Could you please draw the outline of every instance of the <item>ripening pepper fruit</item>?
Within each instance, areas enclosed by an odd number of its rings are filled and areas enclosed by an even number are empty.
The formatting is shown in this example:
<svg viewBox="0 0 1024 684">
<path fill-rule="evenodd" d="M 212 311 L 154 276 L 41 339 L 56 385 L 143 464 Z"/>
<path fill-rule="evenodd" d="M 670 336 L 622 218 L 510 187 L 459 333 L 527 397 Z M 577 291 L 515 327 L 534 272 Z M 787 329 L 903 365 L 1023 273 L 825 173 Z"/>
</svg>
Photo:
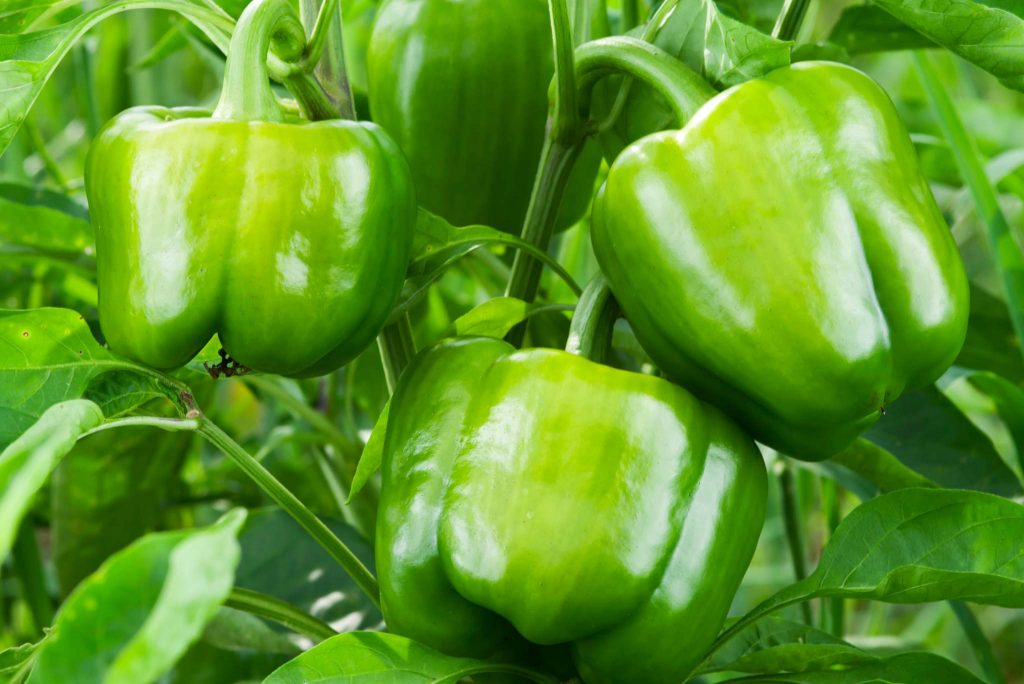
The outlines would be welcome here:
<svg viewBox="0 0 1024 684">
<path fill-rule="evenodd" d="M 410 162 L 420 205 L 456 225 L 482 224 L 518 234 L 522 226 L 542 151 L 548 108 L 548 90 L 555 72 L 546 0 L 386 0 L 378 12 L 370 40 L 367 61 L 371 118 L 392 135 Z M 589 206 L 601 153 L 598 144 L 587 144 L 571 173 L 557 224 L 564 229 L 577 221 Z"/>
<path fill-rule="evenodd" d="M 311 122 L 284 113 L 270 89 L 266 70 L 268 8 L 280 3 L 256 3 L 243 14 L 230 44 L 223 95 L 216 111 L 143 107 L 127 110 L 107 124 L 93 143 L 86 164 L 86 189 L 96 229 L 100 324 L 111 349 L 158 369 L 175 369 L 190 360 L 216 333 L 230 357 L 251 369 L 294 376 L 323 374 L 340 366 L 372 342 L 390 313 L 403 282 L 411 246 L 416 207 L 410 171 L 399 149 L 384 131 L 374 124 L 335 120 Z"/>
<path fill-rule="evenodd" d="M 611 368 L 564 351 L 540 349 L 519 352 L 501 340 L 459 337 L 422 352 L 407 369 L 392 400 L 385 438 L 376 555 L 383 610 L 389 629 L 453 655 L 500 658 L 524 651 L 530 644 L 566 644 L 585 683 L 677 684 L 696 664 L 716 636 L 751 557 L 764 520 L 766 481 L 764 464 L 754 443 L 722 414 L 666 380 Z"/>
<path fill-rule="evenodd" d="M 643 348 L 670 377 L 731 415 L 757 440 L 795 457 L 810 460 L 825 459 L 850 443 L 905 390 L 931 383 L 952 364 L 964 341 L 968 315 L 968 286 L 959 253 L 919 167 L 911 141 L 886 93 L 865 74 L 844 65 L 806 61 L 734 87 L 708 100 L 682 129 L 642 137 L 619 155 L 594 203 L 592 236 L 596 256 Z"/>
</svg>

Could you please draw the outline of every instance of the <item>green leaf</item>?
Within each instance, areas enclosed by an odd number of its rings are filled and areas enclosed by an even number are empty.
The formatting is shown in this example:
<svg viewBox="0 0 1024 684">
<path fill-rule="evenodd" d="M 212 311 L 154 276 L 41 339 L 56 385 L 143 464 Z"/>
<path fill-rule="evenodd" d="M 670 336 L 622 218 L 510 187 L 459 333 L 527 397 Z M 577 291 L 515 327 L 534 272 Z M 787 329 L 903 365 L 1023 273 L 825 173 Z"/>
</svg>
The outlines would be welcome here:
<svg viewBox="0 0 1024 684">
<path fill-rule="evenodd" d="M 244 652 L 248 651 L 277 654 L 295 655 L 302 650 L 283 634 L 274 630 L 258 617 L 242 611 L 223 606 L 206 626 L 202 635 L 202 642 L 225 651 Z"/>
<path fill-rule="evenodd" d="M 379 628 L 382 624 L 381 614 L 339 565 L 284 511 L 275 508 L 252 513 L 240 540 L 242 548 L 242 560 L 237 573 L 237 586 L 264 593 L 285 601 L 327 623 L 338 631 Z M 335 520 L 324 520 L 331 529 L 372 572 L 373 568 L 373 551 L 352 527 Z"/>
<path fill-rule="evenodd" d="M 1006 542 L 1024 538 L 1024 506 L 998 496 L 972 491 L 933 489 L 903 489 L 871 499 L 852 511 L 840 524 L 826 546 L 813 574 L 777 593 L 750 611 L 718 638 L 717 645 L 725 644 L 750 624 L 780 608 L 818 597 L 871 599 L 893 603 L 921 603 L 945 600 L 957 600 L 1015 608 L 1024 607 L 1024 557 L 1019 544 Z"/>
<path fill-rule="evenodd" d="M 503 671 L 524 673 L 524 669 L 479 660 L 446 656 L 416 642 L 394 634 L 370 632 L 352 632 L 334 637 L 325 641 L 284 665 L 264 680 L 263 684 L 307 684 L 312 681 L 321 684 L 366 684 L 387 682 L 453 684 L 474 673 L 497 672 Z M 534 680 L 556 682 L 553 678 L 542 679 L 538 676 Z"/>
<path fill-rule="evenodd" d="M 140 374 L 158 378 L 162 377 L 149 369 L 119 358 L 97 343 L 83 318 L 73 310 L 44 308 L 28 310 L 0 310 L 0 446 L 8 444 L 31 425 L 50 406 L 61 401 L 83 397 L 91 399 L 94 389 L 98 401 L 107 406 L 116 406 L 118 414 L 128 409 L 124 395 L 126 388 L 137 405 L 159 396 L 175 399 L 174 392 L 164 383 L 148 384 L 148 391 L 142 391 L 134 375 Z M 92 382 L 112 371 L 129 371 L 97 384 Z"/>
<path fill-rule="evenodd" d="M 850 56 L 874 52 L 935 47 L 935 43 L 880 8 L 867 5 L 855 5 L 844 9 L 828 38 L 829 43 L 842 47 Z"/>
<path fill-rule="evenodd" d="M 1024 493 L 1021 483 L 999 454 L 987 436 L 934 386 L 906 393 L 886 409 L 886 414 L 863 435 L 866 439 L 891 453 L 907 467 L 943 487 L 983 491 L 1006 496 L 1015 496 Z"/>
<path fill-rule="evenodd" d="M 712 0 L 688 0 L 679 3 L 653 41 L 657 45 L 678 58 L 718 87 L 728 87 L 764 75 L 770 71 L 790 63 L 791 42 L 778 40 L 721 13 Z"/>
<path fill-rule="evenodd" d="M 859 439 L 830 460 L 835 463 L 845 467 L 875 485 L 880 493 L 915 487 L 938 487 L 935 483 L 906 466 L 890 452 L 864 439 Z"/>
<path fill-rule="evenodd" d="M 788 684 L 922 684 L 926 682 L 930 684 L 984 684 L 983 681 L 962 667 L 940 656 L 929 653 L 906 653 L 840 670 L 812 671 L 801 673 L 777 674 L 744 678 L 740 680 L 729 680 L 736 683 L 753 684 L 757 683 Z"/>
<path fill-rule="evenodd" d="M 0 651 L 0 684 L 8 684 L 8 682 L 14 681 L 33 658 L 39 646 L 39 643 L 31 643 L 9 648 Z"/>
<path fill-rule="evenodd" d="M 701 669 L 701 673 L 730 672 L 762 673 L 767 672 L 797 672 L 809 670 L 817 670 L 877 660 L 877 658 L 827 633 L 804 624 L 782 618 L 771 616 L 743 629 L 708 661 Z"/>
<path fill-rule="evenodd" d="M 52 555 L 62 594 L 66 595 L 83 579 L 95 571 L 106 558 L 157 527 L 173 489 L 169 484 L 173 482 L 194 436 L 186 431 L 170 432 L 148 427 L 127 427 L 98 433 L 81 440 L 55 470 L 50 491 L 52 543 Z"/>
<path fill-rule="evenodd" d="M 81 583 L 61 608 L 53 631 L 42 645 L 29 684 L 72 682 L 79 684 L 146 684 L 154 681 L 169 669 L 203 631 L 231 589 L 239 554 L 237 535 L 246 517 L 244 509 L 234 509 L 210 527 L 148 535 L 110 558 L 98 571 Z"/>
<path fill-rule="evenodd" d="M 454 322 L 454 331 L 456 335 L 467 336 L 484 336 L 502 339 L 512 327 L 525 320 L 530 305 L 523 300 L 513 297 L 498 297 L 486 301 L 458 318 Z"/>
<path fill-rule="evenodd" d="M 0 562 L 10 552 L 20 523 L 38 491 L 42 488 L 59 462 L 71 449 L 83 433 L 99 425 L 103 420 L 103 414 L 94 403 L 84 400 L 72 400 L 51 406 L 35 424 L 0 453 Z"/>
<path fill-rule="evenodd" d="M 351 503 L 353 499 L 363 488 L 370 479 L 381 468 L 390 404 L 390 398 L 378 417 L 360 457 L 346 503 Z"/>
<path fill-rule="evenodd" d="M 230 17 L 214 5 L 200 0 L 114 0 L 58 26 L 28 33 L 0 35 L 0 90 L 4 95 L 0 100 L 0 154 L 9 145 L 42 90 L 60 63 L 77 41 L 91 28 L 104 19 L 128 9 L 165 9 L 179 12 L 197 25 L 221 50 L 226 50 L 233 23 Z M 11 21 L 15 15 L 7 14 L 6 18 Z"/>
<path fill-rule="evenodd" d="M 1024 390 L 1002 377 L 993 373 L 985 372 L 979 372 L 968 375 L 968 381 L 978 389 L 989 396 L 995 404 L 996 410 L 999 416 L 1008 429 L 1013 439 L 1020 465 L 1021 471 L 1024 471 Z"/>
<path fill-rule="evenodd" d="M 874 4 L 880 7 L 917 32 L 996 76 L 1007 86 L 1019 90 L 1024 90 L 1024 19 L 1008 11 L 969 0 L 873 0 Z"/>
<path fill-rule="evenodd" d="M 1015 333 L 1004 301 L 984 290 L 972 285 L 970 293 L 970 316 L 966 341 L 956 361 L 957 365 L 974 369 L 991 371 L 1017 382 L 1024 382 L 1024 354 Z"/>
<path fill-rule="evenodd" d="M 582 292 L 570 274 L 545 252 L 515 236 L 487 226 L 477 225 L 455 227 L 442 218 L 421 208 L 418 211 L 414 239 L 413 253 L 408 272 L 410 279 L 425 279 L 446 268 L 452 261 L 485 244 L 501 244 L 519 249 L 542 261 L 577 292 Z"/>
</svg>

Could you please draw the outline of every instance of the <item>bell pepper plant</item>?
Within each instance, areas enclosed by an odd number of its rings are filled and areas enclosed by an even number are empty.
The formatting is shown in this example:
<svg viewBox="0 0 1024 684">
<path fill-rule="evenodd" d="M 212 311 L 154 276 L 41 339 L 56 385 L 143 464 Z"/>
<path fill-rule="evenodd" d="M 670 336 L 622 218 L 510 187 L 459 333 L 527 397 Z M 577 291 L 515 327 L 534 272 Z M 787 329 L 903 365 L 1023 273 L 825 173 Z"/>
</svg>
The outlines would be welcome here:
<svg viewBox="0 0 1024 684">
<path fill-rule="evenodd" d="M 1024 684 L 1024 258 L 1021 237 L 1024 11 L 1009 2 L 893 0 L 832 4 L 815 0 L 17 0 L 0 7 L 0 429 L 0 684 L 299 683 L 622 684 Z"/>
</svg>

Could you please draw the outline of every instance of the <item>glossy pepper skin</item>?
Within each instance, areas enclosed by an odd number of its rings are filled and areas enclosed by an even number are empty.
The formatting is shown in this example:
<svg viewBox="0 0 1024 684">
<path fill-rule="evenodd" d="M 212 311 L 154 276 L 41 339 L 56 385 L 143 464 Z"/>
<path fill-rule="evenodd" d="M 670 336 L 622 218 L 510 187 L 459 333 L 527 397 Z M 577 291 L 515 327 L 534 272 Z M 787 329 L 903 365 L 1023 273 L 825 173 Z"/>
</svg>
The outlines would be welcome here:
<svg viewBox="0 0 1024 684">
<path fill-rule="evenodd" d="M 384 448 L 383 479 L 376 549 L 383 608 L 389 628 L 450 654 L 495 657 L 524 650 L 523 638 L 537 645 L 569 644 L 578 670 L 588 684 L 638 682 L 675 684 L 691 671 L 716 636 L 751 557 L 764 520 L 766 480 L 763 462 L 753 442 L 722 414 L 667 381 L 600 365 L 566 352 L 540 349 L 518 352 L 504 342 L 480 337 L 447 341 L 422 353 L 407 370 L 392 401 Z"/>
<path fill-rule="evenodd" d="M 370 40 L 367 61 L 371 117 L 392 135 L 410 162 L 420 205 L 456 225 L 483 224 L 518 234 L 522 226 L 541 154 L 548 108 L 548 91 L 554 71 L 546 0 L 386 0 L 379 10 Z M 557 225 L 567 228 L 580 218 L 590 203 L 600 154 L 599 146 L 587 144 L 571 175 Z"/>
<path fill-rule="evenodd" d="M 800 63 L 732 88 L 708 101 L 682 130 L 652 134 L 631 145 L 616 160 L 594 206 L 593 246 L 611 287 L 647 353 L 671 377 L 737 419 L 755 439 L 795 457 L 811 460 L 825 459 L 848 444 L 906 389 L 931 383 L 953 362 L 965 338 L 968 310 L 968 284 L 957 249 L 917 162 L 912 144 L 885 92 L 864 74 L 843 64 Z"/>
<path fill-rule="evenodd" d="M 416 206 L 410 171 L 399 149 L 377 125 L 347 121 L 277 122 L 218 119 L 201 110 L 146 107 L 128 110 L 112 120 L 94 141 L 87 160 L 86 186 L 96 230 L 101 327 L 111 349 L 156 368 L 173 369 L 189 361 L 216 332 L 229 355 L 251 369 L 291 376 L 316 375 L 335 369 L 360 352 L 380 331 L 400 291 L 410 253 Z"/>
</svg>

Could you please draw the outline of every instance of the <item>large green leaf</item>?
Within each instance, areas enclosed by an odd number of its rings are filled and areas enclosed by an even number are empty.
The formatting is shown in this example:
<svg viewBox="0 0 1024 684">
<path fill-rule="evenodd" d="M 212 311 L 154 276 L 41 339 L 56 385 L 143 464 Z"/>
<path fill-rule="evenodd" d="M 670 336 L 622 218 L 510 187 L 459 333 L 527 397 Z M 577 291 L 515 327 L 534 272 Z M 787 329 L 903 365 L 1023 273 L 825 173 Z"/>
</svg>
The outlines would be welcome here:
<svg viewBox="0 0 1024 684">
<path fill-rule="evenodd" d="M 115 413 L 128 409 L 124 398 L 129 397 L 138 405 L 159 396 L 175 399 L 175 394 L 162 382 L 140 381 L 137 375 L 160 380 L 160 375 L 146 368 L 119 358 L 97 343 L 83 318 L 76 312 L 64 309 L 35 309 L 31 310 L 0 310 L 0 446 L 8 444 L 24 431 L 51 405 L 65 400 L 85 397 L 118 409 Z M 104 375 L 118 370 L 117 376 L 92 384 Z"/>
<path fill-rule="evenodd" d="M 984 684 L 983 681 L 959 665 L 940 656 L 928 653 L 906 653 L 861 664 L 842 670 L 816 670 L 799 673 L 773 674 L 745 678 L 731 682 L 749 684 L 955 684 Z"/>
<path fill-rule="evenodd" d="M 887 408 L 885 415 L 864 434 L 865 438 L 888 451 L 909 468 L 943 487 L 984 491 L 1006 496 L 1015 496 L 1024 493 L 1021 483 L 999 454 L 987 436 L 934 386 L 908 392 Z"/>
<path fill-rule="evenodd" d="M 62 593 L 66 595 L 83 579 L 97 569 L 106 558 L 157 526 L 168 498 L 173 492 L 172 484 L 194 434 L 187 431 L 170 432 L 148 427 L 130 427 L 101 432 L 83 439 L 60 464 L 55 471 L 50 492 L 52 544 L 52 555 Z"/>
<path fill-rule="evenodd" d="M 49 408 L 34 425 L 0 453 L 0 561 L 6 557 L 12 546 L 21 521 L 38 491 L 42 488 L 59 462 L 71 449 L 83 433 L 99 425 L 103 420 L 103 414 L 93 402 L 78 399 L 57 404 Z"/>
<path fill-rule="evenodd" d="M 1008 87 L 1024 91 L 1024 18 L 999 7 L 993 7 L 971 0 L 871 0 L 877 5 L 919 33 L 998 77 Z M 1023 11 L 1017 3 L 1018 12 Z"/>
<path fill-rule="evenodd" d="M 244 509 L 234 509 L 211 527 L 147 535 L 111 558 L 94 574 L 82 582 L 62 606 L 54 628 L 41 647 L 28 684 L 53 684 L 60 681 L 81 684 L 148 684 L 165 673 L 200 635 L 230 591 L 240 551 L 236 538 L 246 516 Z"/>
<path fill-rule="evenodd" d="M 652 42 L 677 57 L 712 83 L 720 87 L 727 87 L 762 76 L 772 70 L 790 64 L 791 42 L 778 40 L 721 13 L 712 0 L 687 0 L 678 4 Z"/>
<path fill-rule="evenodd" d="M 829 43 L 840 46 L 850 55 L 856 55 L 873 52 L 935 47 L 935 43 L 880 8 L 867 5 L 855 5 L 844 9 L 828 38 Z"/>
<path fill-rule="evenodd" d="M 994 372 L 1018 383 L 1024 382 L 1024 352 L 1014 332 L 1007 310 L 1005 302 L 980 288 L 972 286 L 970 296 L 970 316 L 966 341 L 956 361 L 957 365 L 978 370 L 986 370 Z"/>
<path fill-rule="evenodd" d="M 947 600 L 959 600 L 1006 607 L 1024 607 L 1024 558 L 1020 544 L 1006 541 L 1024 539 L 1024 506 L 1001 497 L 974 491 L 934 489 L 903 489 L 869 500 L 850 513 L 835 531 L 824 550 L 818 566 L 810 576 L 778 592 L 745 615 L 719 639 L 718 645 L 726 643 L 744 628 L 764 616 L 783 607 L 817 597 L 836 597 L 870 599 L 894 603 L 920 603 Z"/>
<path fill-rule="evenodd" d="M 774 616 L 770 616 L 743 629 L 710 659 L 701 669 L 701 673 L 720 672 L 772 673 L 816 670 L 865 662 L 877 659 L 864 651 L 822 631 L 801 623 Z"/>
<path fill-rule="evenodd" d="M 307 684 L 311 682 L 322 684 L 383 684 L 388 681 L 405 684 L 453 684 L 472 674 L 503 671 L 527 674 L 525 669 L 478 660 L 446 656 L 412 640 L 393 634 L 365 632 L 352 632 L 334 637 L 325 641 L 284 665 L 264 680 L 263 684 Z M 557 680 L 537 675 L 529 678 L 535 681 L 556 684 Z"/>
<path fill-rule="evenodd" d="M 241 537 L 242 557 L 237 576 L 237 586 L 269 594 L 285 601 L 329 624 L 337 631 L 379 628 L 382 624 L 381 614 L 338 564 L 282 510 L 274 508 L 252 514 Z M 373 568 L 373 550 L 351 527 L 341 522 L 326 520 L 327 525 L 372 572 Z"/>
</svg>

